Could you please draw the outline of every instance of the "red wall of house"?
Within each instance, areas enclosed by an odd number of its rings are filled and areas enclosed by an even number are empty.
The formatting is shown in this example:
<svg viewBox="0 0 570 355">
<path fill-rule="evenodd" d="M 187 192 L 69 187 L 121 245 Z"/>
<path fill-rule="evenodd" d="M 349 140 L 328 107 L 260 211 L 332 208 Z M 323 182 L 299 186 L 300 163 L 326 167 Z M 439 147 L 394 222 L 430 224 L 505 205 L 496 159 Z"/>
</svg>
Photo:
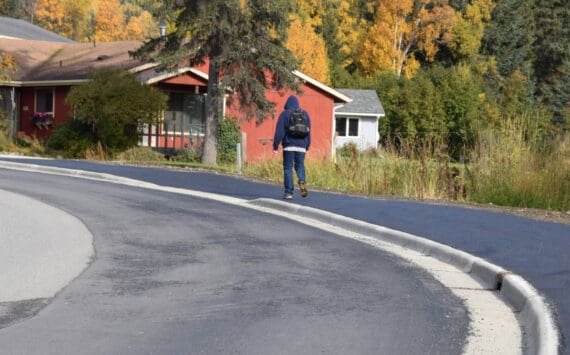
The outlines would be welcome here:
<svg viewBox="0 0 570 355">
<path fill-rule="evenodd" d="M 21 125 L 20 130 L 27 135 L 43 140 L 46 140 L 51 134 L 56 126 L 69 120 L 69 106 L 65 104 L 65 99 L 69 93 L 70 87 L 56 87 L 54 93 L 54 112 L 53 125 L 46 127 L 36 125 L 31 122 L 31 118 L 35 110 L 35 88 L 21 88 L 20 93 L 20 109 Z"/>
<path fill-rule="evenodd" d="M 283 111 L 285 103 L 290 95 L 294 95 L 298 97 L 300 105 L 310 116 L 312 129 L 311 136 L 311 146 L 307 155 L 307 159 L 329 160 L 331 158 L 332 144 L 332 131 L 334 102 L 332 97 L 323 92 L 306 85 L 302 86 L 303 93 L 299 94 L 289 91 L 271 91 L 266 94 L 268 100 L 277 103 L 275 107 L 276 111 L 275 117 L 269 117 L 258 127 L 254 121 L 242 123 L 242 131 L 247 134 L 246 147 L 246 160 L 249 162 L 256 162 L 274 158 L 273 157 L 272 149 L 274 132 L 279 114 Z M 240 117 L 239 114 L 228 111 L 228 114 Z"/>
<path fill-rule="evenodd" d="M 272 150 L 274 131 L 278 116 L 283 111 L 285 102 L 291 94 L 297 95 L 301 107 L 308 112 L 311 119 L 312 129 L 311 137 L 312 143 L 306 159 L 331 160 L 334 99 L 329 94 L 314 87 L 306 84 L 301 86 L 303 94 L 296 94 L 291 91 L 268 91 L 266 95 L 268 100 L 275 103 L 276 112 L 275 117 L 268 117 L 259 127 L 255 121 L 248 122 L 242 119 L 241 129 L 246 135 L 245 147 L 246 151 L 246 162 L 257 162 L 269 159 L 275 159 Z M 54 121 L 52 126 L 48 128 L 38 127 L 29 121 L 35 110 L 35 88 L 21 88 L 21 102 L 20 106 L 21 120 L 21 130 L 28 135 L 47 140 L 56 126 L 65 122 L 69 119 L 69 108 L 65 103 L 65 99 L 69 91 L 70 87 L 58 87 L 55 91 Z M 179 90 L 190 89 L 194 91 L 195 85 L 199 86 L 199 93 L 205 93 L 206 89 L 202 81 L 187 74 L 161 82 L 158 86 L 168 90 Z M 226 114 L 240 118 L 243 116 L 236 108 L 226 107 Z"/>
<path fill-rule="evenodd" d="M 169 84 L 174 85 L 178 85 L 191 86 L 192 88 L 196 86 L 203 87 L 205 88 L 207 84 L 205 81 L 200 78 L 196 78 L 186 73 L 185 75 L 181 75 L 165 80 L 160 83 L 160 85 L 167 85 Z"/>
</svg>

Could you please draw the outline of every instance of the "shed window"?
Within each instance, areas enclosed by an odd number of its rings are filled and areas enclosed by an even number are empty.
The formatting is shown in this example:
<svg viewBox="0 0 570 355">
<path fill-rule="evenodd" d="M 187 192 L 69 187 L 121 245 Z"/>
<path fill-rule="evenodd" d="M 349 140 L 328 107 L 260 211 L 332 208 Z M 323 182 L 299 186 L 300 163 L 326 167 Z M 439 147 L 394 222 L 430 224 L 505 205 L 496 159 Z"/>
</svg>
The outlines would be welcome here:
<svg viewBox="0 0 570 355">
<path fill-rule="evenodd" d="M 358 118 L 352 118 L 340 117 L 336 119 L 336 131 L 338 134 L 338 136 L 358 136 L 358 132 L 359 120 Z"/>
<path fill-rule="evenodd" d="M 35 110 L 37 112 L 41 112 L 48 113 L 53 115 L 54 111 L 54 90 L 50 88 L 51 89 L 37 89 L 35 93 L 36 98 L 35 101 L 36 105 Z"/>
</svg>

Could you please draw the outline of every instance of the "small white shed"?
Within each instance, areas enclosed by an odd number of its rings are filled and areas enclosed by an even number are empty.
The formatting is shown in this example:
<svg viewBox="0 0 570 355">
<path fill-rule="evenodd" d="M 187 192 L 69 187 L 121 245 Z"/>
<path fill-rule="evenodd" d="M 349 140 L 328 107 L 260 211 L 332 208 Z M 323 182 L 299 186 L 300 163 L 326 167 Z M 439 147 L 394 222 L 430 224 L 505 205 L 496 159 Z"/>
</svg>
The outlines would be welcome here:
<svg viewBox="0 0 570 355">
<path fill-rule="evenodd" d="M 378 125 L 380 117 L 385 117 L 385 111 L 375 90 L 347 89 L 335 89 L 338 91 L 351 98 L 351 102 L 344 104 L 339 104 L 335 105 L 335 121 L 333 126 L 335 141 L 334 147 L 339 148 L 349 143 L 355 143 L 359 150 L 373 149 L 377 148 L 379 139 Z"/>
</svg>

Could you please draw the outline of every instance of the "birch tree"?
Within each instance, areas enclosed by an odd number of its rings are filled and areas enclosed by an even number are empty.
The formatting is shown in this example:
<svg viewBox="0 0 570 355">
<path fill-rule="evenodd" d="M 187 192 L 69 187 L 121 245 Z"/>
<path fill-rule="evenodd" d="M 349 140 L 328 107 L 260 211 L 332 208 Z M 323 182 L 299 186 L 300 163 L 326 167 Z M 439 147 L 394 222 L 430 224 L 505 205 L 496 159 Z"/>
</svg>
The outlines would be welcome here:
<svg viewBox="0 0 570 355">
<path fill-rule="evenodd" d="M 378 0 L 378 7 L 374 24 L 369 29 L 368 34 L 364 40 L 359 56 L 359 64 L 364 74 L 371 75 L 382 70 L 389 70 L 394 72 L 399 76 L 403 73 L 408 77 L 412 77 L 419 68 L 420 64 L 416 57 L 415 53 L 421 53 L 426 61 L 433 61 L 438 50 L 438 41 L 448 42 L 450 38 L 448 34 L 455 18 L 455 10 L 449 6 L 447 0 Z"/>
</svg>

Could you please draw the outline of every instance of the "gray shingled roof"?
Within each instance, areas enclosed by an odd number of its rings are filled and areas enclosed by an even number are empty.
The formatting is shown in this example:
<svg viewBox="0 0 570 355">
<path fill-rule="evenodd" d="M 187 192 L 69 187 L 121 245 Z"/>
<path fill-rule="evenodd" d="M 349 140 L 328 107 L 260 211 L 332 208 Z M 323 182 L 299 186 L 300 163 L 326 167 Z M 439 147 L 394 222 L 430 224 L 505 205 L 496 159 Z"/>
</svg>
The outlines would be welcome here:
<svg viewBox="0 0 570 355">
<path fill-rule="evenodd" d="M 385 111 L 375 90 L 351 89 L 335 89 L 338 91 L 351 98 L 352 102 L 347 103 L 335 110 L 336 113 L 346 113 L 368 115 L 376 115 L 383 116 L 385 115 Z"/>
<path fill-rule="evenodd" d="M 13 38 L 44 41 L 63 42 L 69 43 L 73 41 L 37 26 L 23 20 L 0 16 L 0 37 Z"/>
</svg>

